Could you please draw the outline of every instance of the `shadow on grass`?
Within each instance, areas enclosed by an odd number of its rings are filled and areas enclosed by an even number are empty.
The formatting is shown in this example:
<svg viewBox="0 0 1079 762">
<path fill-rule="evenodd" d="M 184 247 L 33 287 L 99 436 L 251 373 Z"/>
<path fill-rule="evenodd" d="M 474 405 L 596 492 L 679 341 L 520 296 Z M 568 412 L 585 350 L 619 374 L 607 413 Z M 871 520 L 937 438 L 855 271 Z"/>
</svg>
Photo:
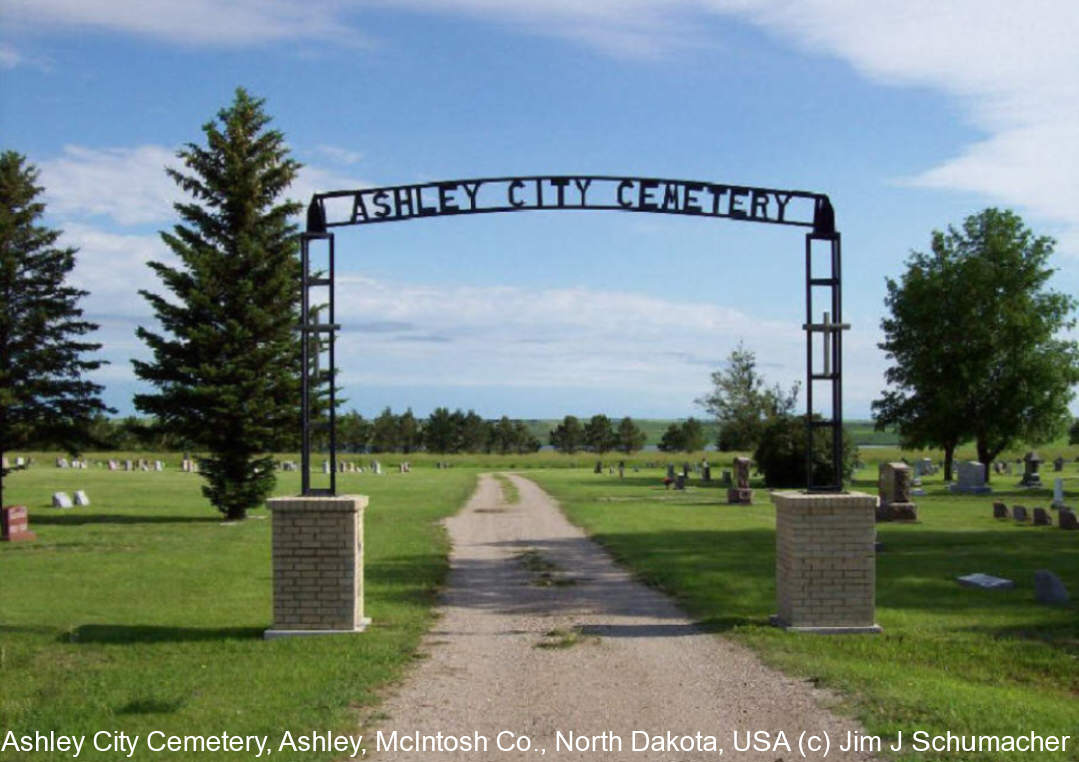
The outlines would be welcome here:
<svg viewBox="0 0 1079 762">
<path fill-rule="evenodd" d="M 166 626 L 108 624 L 81 625 L 57 637 L 61 642 L 84 644 L 130 644 L 198 642 L 217 641 L 233 639 L 262 639 L 265 628 L 238 627 L 224 628 L 172 627 Z"/>
<path fill-rule="evenodd" d="M 222 523 L 222 516 L 202 516 L 150 515 L 142 514 L 138 515 L 97 513 L 91 514 L 66 512 L 60 513 L 53 513 L 35 512 L 31 518 L 31 523 L 35 525 L 78 526 L 97 524 L 157 524 L 180 523 Z"/>
</svg>

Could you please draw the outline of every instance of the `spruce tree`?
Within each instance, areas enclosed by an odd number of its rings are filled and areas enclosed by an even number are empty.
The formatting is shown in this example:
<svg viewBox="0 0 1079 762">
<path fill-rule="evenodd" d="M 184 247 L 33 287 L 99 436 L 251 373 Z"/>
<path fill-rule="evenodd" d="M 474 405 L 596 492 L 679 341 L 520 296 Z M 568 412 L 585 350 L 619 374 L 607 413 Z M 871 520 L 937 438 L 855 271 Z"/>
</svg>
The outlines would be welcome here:
<svg viewBox="0 0 1079 762">
<path fill-rule="evenodd" d="M 58 445 L 73 452 L 88 441 L 92 418 L 108 409 L 98 396 L 103 387 L 86 380 L 82 375 L 99 367 L 103 362 L 84 358 L 85 353 L 97 351 L 102 345 L 79 340 L 99 326 L 81 319 L 82 311 L 77 305 L 86 292 L 64 284 L 74 266 L 76 249 L 55 247 L 61 232 L 38 224 L 46 207 L 37 198 L 43 189 L 37 185 L 38 171 L 16 152 L 6 151 L 0 154 L 0 290 L 3 306 L 0 310 L 0 451 L 29 446 Z"/>
<path fill-rule="evenodd" d="M 167 170 L 169 175 L 192 199 L 174 206 L 182 222 L 161 236 L 182 263 L 178 268 L 157 262 L 148 263 L 170 293 L 170 298 L 140 290 L 153 309 L 163 330 L 162 334 L 140 327 L 137 333 L 153 352 L 153 362 L 134 361 L 136 375 L 157 388 L 156 393 L 135 395 L 136 407 L 157 419 L 163 427 L 194 442 L 210 454 L 200 459 L 204 495 L 229 519 L 240 519 L 269 496 L 275 481 L 271 451 L 287 441 L 298 427 L 300 401 L 297 327 L 300 290 L 295 227 L 289 220 L 302 206 L 280 199 L 301 166 L 289 157 L 282 133 L 271 129 L 261 101 L 240 88 L 231 105 L 203 127 L 207 146 L 190 143 L 177 153 L 187 171 Z"/>
</svg>

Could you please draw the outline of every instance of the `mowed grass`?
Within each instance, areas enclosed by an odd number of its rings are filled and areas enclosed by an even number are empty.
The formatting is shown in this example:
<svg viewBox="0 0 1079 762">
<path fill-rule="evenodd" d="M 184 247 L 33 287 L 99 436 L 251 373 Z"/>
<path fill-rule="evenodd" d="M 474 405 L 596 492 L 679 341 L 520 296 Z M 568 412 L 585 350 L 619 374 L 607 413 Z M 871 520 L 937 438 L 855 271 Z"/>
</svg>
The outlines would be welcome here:
<svg viewBox="0 0 1079 762">
<path fill-rule="evenodd" d="M 897 731 L 964 734 L 1054 734 L 1072 736 L 1068 754 L 939 754 L 917 751 L 897 758 L 915 760 L 1079 760 L 1079 609 L 1074 605 L 1051 607 L 1034 602 L 1034 570 L 1049 568 L 1061 577 L 1074 598 L 1079 592 L 1079 533 L 991 519 L 993 500 L 1048 507 L 1052 490 L 1016 490 L 1017 476 L 997 477 L 993 496 L 952 496 L 938 478 L 926 479 L 929 495 L 917 499 L 920 523 L 877 525 L 883 548 L 877 558 L 877 618 L 885 633 L 874 636 L 824 636 L 786 633 L 767 624 L 775 609 L 774 511 L 765 490 L 757 488 L 752 506 L 727 506 L 724 488 L 693 485 L 685 492 L 666 491 L 661 484 L 661 469 L 616 478 L 581 470 L 541 471 L 528 474 L 559 500 L 567 514 L 647 582 L 672 594 L 702 625 L 751 647 L 769 664 L 834 690 L 842 700 L 841 710 L 861 720 L 869 733 L 892 738 Z M 962 588 L 954 578 L 976 571 L 1014 579 L 1015 590 L 989 591 Z M 1067 502 L 1079 503 L 1079 472 L 1070 464 L 1064 475 Z M 861 471 L 853 488 L 875 494 L 875 467 Z M 1051 485 L 1054 474 L 1043 477 Z"/>
<path fill-rule="evenodd" d="M 341 474 L 338 492 L 369 495 L 366 517 L 366 612 L 374 622 L 364 635 L 261 640 L 271 621 L 270 521 L 262 508 L 248 521 L 226 525 L 200 495 L 201 477 L 172 470 L 160 473 L 61 470 L 41 464 L 4 479 L 4 503 L 28 505 L 35 543 L 0 543 L 0 729 L 20 735 L 37 731 L 89 736 L 100 730 L 115 730 L 145 737 L 145 733 L 269 735 L 271 744 L 285 731 L 355 731 L 358 709 L 375 702 L 380 687 L 400 676 L 431 620 L 431 604 L 447 569 L 447 540 L 438 520 L 456 511 L 474 488 L 476 471 L 417 469 L 409 474 Z M 48 507 L 52 491 L 86 490 L 93 505 L 64 511 Z M 169 760 L 251 758 L 237 753 L 162 753 Z M 277 494 L 297 494 L 298 474 L 280 473 Z M 84 749 L 80 759 L 115 760 L 122 755 Z M 71 759 L 68 753 L 33 753 L 34 760 Z M 307 753 L 303 760 L 331 760 L 340 755 Z M 23 752 L 0 752 L 2 760 L 27 759 Z M 143 746 L 136 759 L 153 757 Z"/>
</svg>

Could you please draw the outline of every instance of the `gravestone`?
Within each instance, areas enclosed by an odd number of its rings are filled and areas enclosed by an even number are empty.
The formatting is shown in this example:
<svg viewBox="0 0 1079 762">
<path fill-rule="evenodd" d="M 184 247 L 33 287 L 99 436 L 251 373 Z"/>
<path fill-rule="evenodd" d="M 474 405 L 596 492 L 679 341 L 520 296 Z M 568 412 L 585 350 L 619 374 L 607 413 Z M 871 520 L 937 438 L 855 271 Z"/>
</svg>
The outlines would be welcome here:
<svg viewBox="0 0 1079 762">
<path fill-rule="evenodd" d="M 711 482 L 712 477 L 711 476 L 711 470 L 710 465 L 706 463 L 703 467 L 703 480 L 706 482 Z"/>
<path fill-rule="evenodd" d="M 0 456 L 0 468 L 7 470 L 11 468 L 11 465 L 7 456 Z"/>
<path fill-rule="evenodd" d="M 667 464 L 666 471 L 666 478 L 673 481 L 675 477 L 675 469 L 673 464 Z"/>
<path fill-rule="evenodd" d="M 1053 462 L 1054 468 L 1054 472 L 1062 472 L 1065 460 L 1062 456 L 1058 456 Z"/>
<path fill-rule="evenodd" d="M 117 471 L 119 468 L 119 463 L 114 460 L 108 460 L 108 471 Z"/>
<path fill-rule="evenodd" d="M 1054 478 L 1054 491 L 1052 505 L 1053 508 L 1059 508 L 1064 505 L 1063 490 L 1063 478 Z"/>
<path fill-rule="evenodd" d="M 90 506 L 90 501 L 86 493 L 81 490 L 79 490 L 74 493 L 74 499 L 73 501 L 75 506 Z"/>
<path fill-rule="evenodd" d="M 157 459 L 154 463 L 154 470 L 158 472 L 164 472 L 164 463 Z"/>
<path fill-rule="evenodd" d="M 721 476 L 721 483 L 725 486 L 732 487 L 732 473 L 730 470 L 724 469 Z"/>
<path fill-rule="evenodd" d="M 1007 579 L 981 573 L 975 573 L 958 577 L 957 580 L 961 586 L 985 589 L 1009 589 L 1014 588 L 1014 581 Z"/>
<path fill-rule="evenodd" d="M 1009 516 L 1007 506 L 1001 502 L 993 502 L 993 517 L 997 519 L 1007 519 Z"/>
<path fill-rule="evenodd" d="M 1042 460 L 1035 451 L 1030 451 L 1024 457 L 1024 474 L 1020 482 L 1020 486 L 1029 487 L 1041 487 L 1042 483 L 1038 469 Z"/>
<path fill-rule="evenodd" d="M 15 462 L 16 468 L 23 468 L 27 466 L 26 460 L 21 456 L 17 456 Z"/>
<path fill-rule="evenodd" d="M 965 461 L 957 463 L 958 482 L 949 486 L 952 493 L 981 494 L 991 493 L 992 489 L 985 483 L 985 467 L 980 461 Z"/>
<path fill-rule="evenodd" d="M 689 478 L 690 466 L 688 463 L 684 463 L 683 466 L 683 476 L 687 479 Z"/>
<path fill-rule="evenodd" d="M 1058 519 L 1058 524 L 1061 530 L 1075 530 L 1079 529 L 1079 520 L 1074 512 L 1070 508 L 1062 507 L 1059 512 Z"/>
<path fill-rule="evenodd" d="M 26 506 L 17 505 L 0 508 L 0 541 L 11 542 L 28 541 L 36 539 L 36 534 L 28 530 L 28 511 Z"/>
<path fill-rule="evenodd" d="M 1021 505 L 1014 505 L 1012 511 L 1012 516 L 1015 521 L 1021 522 L 1025 522 L 1029 519 L 1026 507 Z"/>
<path fill-rule="evenodd" d="M 73 506 L 70 496 L 66 493 L 62 492 L 57 492 L 52 494 L 52 507 L 67 509 L 74 507 Z"/>
<path fill-rule="evenodd" d="M 728 504 L 750 504 L 752 501 L 752 491 L 749 487 L 749 481 L 751 461 L 748 457 L 736 457 L 734 460 L 734 486 L 728 489 Z"/>
<path fill-rule="evenodd" d="M 67 459 L 62 457 L 56 458 L 56 467 L 58 468 L 65 469 L 69 468 L 69 463 Z"/>
<path fill-rule="evenodd" d="M 379 461 L 375 460 L 372 464 L 372 472 L 377 475 L 382 475 L 382 467 Z"/>
<path fill-rule="evenodd" d="M 1034 579 L 1035 593 L 1035 599 L 1040 603 L 1055 605 L 1067 604 L 1071 599 L 1062 580 L 1054 573 L 1045 569 L 1035 571 Z"/>
<path fill-rule="evenodd" d="M 876 521 L 912 521 L 917 519 L 917 507 L 911 500 L 911 467 L 901 462 L 880 463 L 878 479 L 879 502 L 876 512 Z"/>
<path fill-rule="evenodd" d="M 133 466 L 133 462 L 130 460 L 125 460 L 125 465 L 124 470 L 128 472 L 132 471 L 134 470 Z"/>
<path fill-rule="evenodd" d="M 1052 518 L 1048 511 L 1041 507 L 1034 507 L 1032 512 L 1033 518 L 1032 523 L 1036 526 L 1052 526 Z"/>
<path fill-rule="evenodd" d="M 618 466 L 618 475 L 620 479 L 624 479 L 625 465 L 624 461 L 619 461 Z"/>
<path fill-rule="evenodd" d="M 678 474 L 675 479 L 674 486 L 675 490 L 684 490 L 686 485 L 686 476 L 683 474 Z"/>
<path fill-rule="evenodd" d="M 603 464 L 602 466 L 602 461 L 596 461 L 594 469 L 594 474 L 602 474 Z"/>
</svg>

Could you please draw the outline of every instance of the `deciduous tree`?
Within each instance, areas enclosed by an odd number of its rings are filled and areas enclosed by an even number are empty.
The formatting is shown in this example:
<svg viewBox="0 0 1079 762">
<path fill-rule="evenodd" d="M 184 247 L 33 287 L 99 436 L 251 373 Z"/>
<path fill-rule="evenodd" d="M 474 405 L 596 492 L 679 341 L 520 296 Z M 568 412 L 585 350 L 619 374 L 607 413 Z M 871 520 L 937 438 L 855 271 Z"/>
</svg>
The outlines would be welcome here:
<svg viewBox="0 0 1079 762">
<path fill-rule="evenodd" d="M 713 391 L 695 402 L 714 416 L 718 425 L 717 447 L 721 450 L 751 450 L 759 442 L 765 422 L 777 415 L 790 414 L 793 410 L 799 388 L 797 381 L 787 393 L 777 384 L 766 388 L 764 378 L 757 372 L 755 353 L 740 342 L 728 357 L 725 368 L 712 373 Z"/>
<path fill-rule="evenodd" d="M 896 424 L 906 443 L 942 446 L 949 464 L 955 445 L 974 437 L 979 460 L 987 465 L 1004 450 L 1018 441 L 1037 443 L 1051 440 L 1066 430 L 1073 384 L 1079 383 L 1079 345 L 1059 334 L 1074 325 L 1075 298 L 1046 287 L 1053 272 L 1049 265 L 1055 241 L 1047 236 L 1035 236 L 1016 213 L 990 208 L 965 219 L 961 230 L 950 226 L 947 232 L 933 231 L 930 254 L 912 252 L 901 281 L 887 280 L 889 316 L 881 322 L 886 338 L 880 345 L 894 362 L 885 372 L 891 388 L 873 405 L 878 426 Z"/>
</svg>

